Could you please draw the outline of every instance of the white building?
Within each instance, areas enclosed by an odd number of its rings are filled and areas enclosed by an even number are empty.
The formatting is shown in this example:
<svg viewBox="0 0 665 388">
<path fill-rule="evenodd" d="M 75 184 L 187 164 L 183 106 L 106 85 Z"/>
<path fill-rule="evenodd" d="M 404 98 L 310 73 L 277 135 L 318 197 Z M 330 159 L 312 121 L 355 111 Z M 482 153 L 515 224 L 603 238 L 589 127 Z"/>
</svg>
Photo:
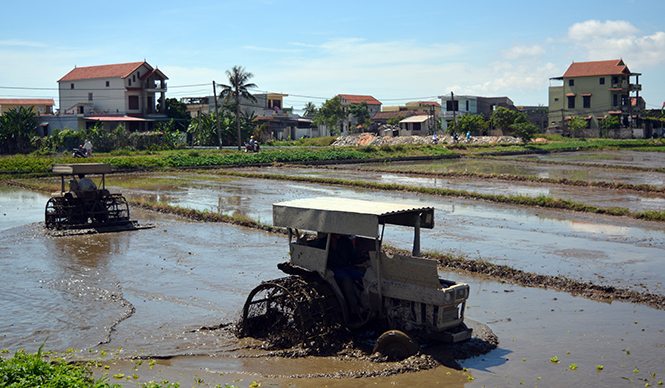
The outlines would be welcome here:
<svg viewBox="0 0 665 388">
<path fill-rule="evenodd" d="M 166 81 L 168 77 L 156 68 L 144 61 L 128 63 L 83 67 L 76 67 L 58 81 L 59 87 L 59 114 L 67 116 L 73 115 L 77 116 L 78 128 L 72 129 L 81 129 L 82 124 L 87 127 L 103 121 L 105 129 L 111 130 L 122 122 L 129 131 L 150 130 L 156 121 L 162 121 L 166 120 L 165 105 Z M 160 111 L 156 111 L 157 97 L 159 101 Z"/>
</svg>

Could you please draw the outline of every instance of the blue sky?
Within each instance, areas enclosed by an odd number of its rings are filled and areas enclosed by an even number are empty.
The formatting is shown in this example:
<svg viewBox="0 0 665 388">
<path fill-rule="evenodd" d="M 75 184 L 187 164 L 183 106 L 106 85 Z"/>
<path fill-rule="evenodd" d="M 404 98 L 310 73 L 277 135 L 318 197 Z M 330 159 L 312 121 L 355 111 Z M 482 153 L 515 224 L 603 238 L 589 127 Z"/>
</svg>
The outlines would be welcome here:
<svg viewBox="0 0 665 388">
<path fill-rule="evenodd" d="M 0 98 L 57 98 L 57 81 L 75 67 L 142 61 L 158 67 L 169 77 L 167 98 L 212 95 L 211 82 L 226 83 L 225 71 L 238 64 L 253 74 L 257 92 L 289 93 L 284 106 L 293 106 L 299 114 L 307 101 L 318 105 L 337 94 L 368 94 L 389 106 L 417 100 L 438 101 L 438 96 L 453 92 L 457 95 L 508 96 L 517 105 L 547 105 L 549 78 L 562 75 L 572 62 L 623 58 L 633 72 L 642 73 L 640 81 L 648 108 L 661 108 L 665 99 L 665 0 L 589 1 L 422 1 L 418 2 L 364 1 L 307 2 L 270 0 L 220 1 L 173 1 L 55 2 L 31 1 L 3 3 L 0 27 Z"/>
</svg>

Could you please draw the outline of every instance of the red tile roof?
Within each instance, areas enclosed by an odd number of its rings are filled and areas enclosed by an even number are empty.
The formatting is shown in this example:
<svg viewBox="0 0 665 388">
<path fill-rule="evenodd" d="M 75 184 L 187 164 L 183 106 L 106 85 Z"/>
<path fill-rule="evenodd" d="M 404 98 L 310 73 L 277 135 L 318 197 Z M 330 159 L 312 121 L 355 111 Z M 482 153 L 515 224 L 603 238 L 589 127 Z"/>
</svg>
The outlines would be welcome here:
<svg viewBox="0 0 665 388">
<path fill-rule="evenodd" d="M 413 115 L 413 111 L 381 111 L 383 112 L 378 112 L 373 115 L 372 119 L 375 120 L 386 120 L 401 116 L 405 117 L 409 117 Z"/>
<path fill-rule="evenodd" d="M 99 66 L 79 67 L 75 68 L 57 82 L 77 80 L 103 78 L 125 78 L 130 75 L 134 71 L 144 64 L 145 64 L 151 72 L 154 69 L 145 61 L 141 62 L 136 62 L 120 64 L 104 65 Z"/>
<path fill-rule="evenodd" d="M 628 68 L 624 63 L 623 60 L 610 60 L 606 61 L 578 62 L 572 63 L 562 78 L 581 77 L 590 76 L 632 74 Z"/>
<path fill-rule="evenodd" d="M 0 98 L 0 105 L 6 104 L 9 105 L 20 105 L 24 106 L 39 105 L 50 105 L 54 106 L 55 104 L 54 99 L 8 99 Z"/>
<path fill-rule="evenodd" d="M 344 98 L 345 99 L 351 104 L 359 104 L 363 102 L 365 102 L 369 105 L 381 105 L 382 103 L 373 97 L 372 96 L 360 95 L 339 94 L 339 96 Z"/>
</svg>

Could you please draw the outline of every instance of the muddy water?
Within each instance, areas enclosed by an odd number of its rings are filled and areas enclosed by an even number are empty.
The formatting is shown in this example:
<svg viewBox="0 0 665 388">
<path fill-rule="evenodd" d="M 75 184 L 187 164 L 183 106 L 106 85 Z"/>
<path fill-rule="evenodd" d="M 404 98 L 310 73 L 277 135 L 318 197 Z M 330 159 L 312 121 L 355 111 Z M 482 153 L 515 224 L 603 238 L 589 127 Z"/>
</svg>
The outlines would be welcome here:
<svg viewBox="0 0 665 388">
<path fill-rule="evenodd" d="M 311 374 L 337 374 L 381 370 L 391 366 L 352 359 L 321 358 L 291 359 L 261 356 L 266 352 L 243 350 L 249 340 L 239 341 L 227 331 L 201 329 L 235 320 L 248 292 L 261 281 L 281 276 L 274 265 L 286 258 L 285 237 L 227 225 L 180 222 L 176 220 L 153 219 L 147 214 L 135 212 L 140 222 L 153 221 L 155 228 L 133 232 L 48 238 L 39 224 L 30 224 L 0 232 L 1 257 L 0 308 L 0 348 L 35 350 L 48 337 L 48 349 L 60 351 L 70 348 L 83 351 L 78 356 L 95 360 L 103 349 L 111 352 L 108 374 L 140 375 L 139 381 L 177 381 L 188 387 L 199 377 L 208 385 L 229 384 L 244 387 L 255 381 L 264 386 L 291 386 L 295 387 L 344 386 L 504 386 L 524 384 L 528 386 L 592 386 L 625 387 L 628 381 L 622 378 L 644 378 L 656 385 L 650 374 L 665 375 L 665 311 L 621 303 L 605 304 L 552 291 L 522 288 L 444 271 L 441 276 L 470 283 L 472 290 L 466 314 L 467 318 L 488 323 L 501 340 L 500 347 L 489 354 L 462 362 L 467 372 L 441 367 L 431 370 L 387 377 L 359 379 L 289 378 Z M 136 356 L 165 356 L 151 370 L 145 360 L 139 368 L 133 361 L 112 361 Z M 137 381 L 111 380 L 135 387 Z M 595 365 L 603 365 L 603 372 L 597 372 Z M 549 362 L 556 355 L 560 364 Z M 576 363 L 576 372 L 567 368 Z M 432 241 L 422 241 L 425 248 Z"/>
<path fill-rule="evenodd" d="M 170 174 L 147 177 L 133 175 L 122 177 L 114 175 L 113 184 L 129 198 L 143 197 L 160 199 L 175 205 L 233 215 L 242 214 L 266 224 L 272 224 L 272 202 L 315 196 L 335 196 L 371 200 L 403 202 L 436 207 L 436 229 L 423 231 L 423 246 L 431 251 L 455 253 L 542 274 L 559 275 L 596 283 L 664 294 L 665 290 L 660 273 L 665 272 L 665 227 L 660 223 L 646 222 L 616 217 L 600 216 L 522 207 L 450 198 L 443 198 L 399 192 L 369 192 L 334 186 L 279 181 L 220 178 L 214 175 Z M 411 232 L 404 230 L 386 230 L 386 244 L 404 248 L 410 247 Z"/>
<path fill-rule="evenodd" d="M 44 212 L 34 211 L 40 208 L 44 209 L 48 200 L 48 196 L 41 194 L 23 190 L 17 190 L 0 185 L 0 231 L 34 222 L 43 221 L 44 217 Z"/>
<path fill-rule="evenodd" d="M 532 197 L 543 196 L 570 200 L 600 207 L 616 207 L 625 208 L 633 212 L 642 212 L 648 210 L 660 211 L 665 210 L 665 193 L 646 193 L 622 190 L 611 190 L 589 187 L 574 187 L 524 182 L 507 182 L 465 178 L 438 178 L 368 171 L 330 169 L 286 168 L 262 167 L 264 168 L 254 168 L 240 169 L 243 171 L 294 176 L 309 176 L 317 178 L 355 180 L 386 184 L 397 184 L 421 187 L 460 190 L 495 195 L 519 195 Z"/>
<path fill-rule="evenodd" d="M 601 303 L 546 290 L 520 288 L 454 273 L 442 273 L 444 277 L 469 282 L 473 290 L 465 316 L 488 324 L 500 338 L 500 347 L 489 354 L 462 362 L 468 373 L 441 367 L 432 370 L 380 378 L 352 379 L 295 379 L 290 376 L 325 373 L 344 374 L 386 369 L 390 366 L 352 359 L 310 358 L 295 360 L 264 356 L 263 352 L 241 349 L 249 343 L 238 340 L 226 330 L 203 329 L 235 320 L 248 292 L 261 281 L 281 276 L 275 265 L 286 258 L 287 250 L 284 237 L 227 225 L 190 223 L 131 210 L 133 218 L 154 223 L 156 228 L 137 232 L 48 238 L 39 225 L 23 223 L 43 218 L 43 203 L 22 191 L 4 191 L 0 199 L 7 218 L 25 226 L 0 226 L 0 348 L 35 350 L 49 336 L 47 348 L 54 350 L 82 349 L 81 357 L 95 359 L 101 351 L 122 348 L 117 357 L 146 356 L 176 357 L 161 360 L 150 370 L 145 363 L 135 372 L 131 361 L 109 362 L 109 373 L 139 374 L 141 381 L 170 379 L 189 387 L 197 376 L 209 384 L 250 385 L 253 380 L 265 385 L 313 387 L 336 386 L 442 385 L 447 386 L 606 386 L 613 387 L 655 385 L 665 374 L 664 311 L 623 303 Z M 601 217 L 410 194 L 359 191 L 340 187 L 183 174 L 148 177 L 130 176 L 108 180 L 126 195 L 166 200 L 171 203 L 230 214 L 241 214 L 271 224 L 271 203 L 314 195 L 335 195 L 353 198 L 404 202 L 436 207 L 436 229 L 423 232 L 423 250 L 445 252 L 452 251 L 540 273 L 556 274 L 663 294 L 665 232 L 662 225 L 612 217 Z M 386 229 L 386 244 L 407 248 L 412 235 L 410 231 Z M 124 385 L 136 386 L 132 379 Z M 549 361 L 556 356 L 559 364 Z"/>
<path fill-rule="evenodd" d="M 393 169 L 397 171 L 452 172 L 473 172 L 498 175 L 505 174 L 521 176 L 532 176 L 542 178 L 564 179 L 590 181 L 621 182 L 633 184 L 647 184 L 659 187 L 665 187 L 665 173 L 659 172 L 628 171 L 617 168 L 608 168 L 589 166 L 580 166 L 572 163 L 568 165 L 543 165 L 524 163 L 515 163 L 516 157 L 504 157 L 503 160 L 497 159 L 472 159 L 407 162 L 368 164 L 362 165 L 366 168 Z M 548 155 L 527 155 L 519 157 L 520 160 L 550 160 L 562 162 L 570 161 L 577 163 L 591 163 L 592 159 L 565 159 L 561 157 L 557 158 L 558 153 Z M 646 164 L 648 163 L 636 164 L 636 167 L 655 168 L 665 168 L 665 164 L 661 163 Z M 572 156 L 579 156 L 587 153 L 567 153 Z M 607 164 L 605 159 L 594 164 Z M 623 167 L 622 163 L 615 163 L 615 167 Z"/>
</svg>

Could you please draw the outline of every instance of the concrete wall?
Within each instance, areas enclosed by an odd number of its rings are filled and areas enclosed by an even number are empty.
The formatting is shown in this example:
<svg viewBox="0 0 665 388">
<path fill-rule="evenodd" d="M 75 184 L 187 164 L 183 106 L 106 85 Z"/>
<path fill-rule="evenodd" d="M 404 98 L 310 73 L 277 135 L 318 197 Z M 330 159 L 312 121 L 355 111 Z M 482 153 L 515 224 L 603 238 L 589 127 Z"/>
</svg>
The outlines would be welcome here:
<svg viewBox="0 0 665 388">
<path fill-rule="evenodd" d="M 55 129 L 60 129 L 60 130 L 68 128 L 77 131 L 80 129 L 84 129 L 86 125 L 82 115 L 54 115 L 52 116 L 42 116 L 36 118 L 37 125 L 48 123 L 48 126 L 43 126 L 42 128 L 46 129 L 46 133 L 42 133 L 43 136 L 47 135 L 50 136 Z"/>
</svg>

